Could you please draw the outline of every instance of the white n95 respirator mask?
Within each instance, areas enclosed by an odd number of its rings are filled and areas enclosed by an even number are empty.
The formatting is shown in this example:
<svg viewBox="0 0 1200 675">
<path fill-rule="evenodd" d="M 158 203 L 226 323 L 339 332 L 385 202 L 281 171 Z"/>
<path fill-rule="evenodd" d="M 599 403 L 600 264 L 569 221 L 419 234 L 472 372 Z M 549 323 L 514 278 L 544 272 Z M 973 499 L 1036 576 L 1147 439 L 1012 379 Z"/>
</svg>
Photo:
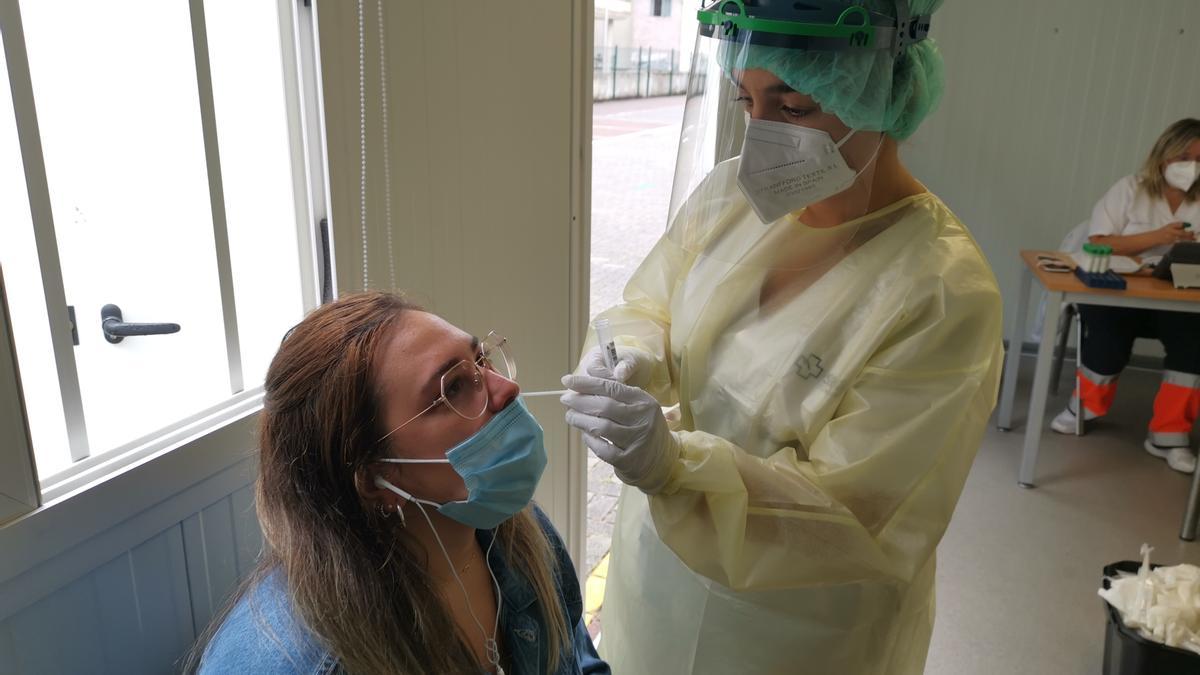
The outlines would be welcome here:
<svg viewBox="0 0 1200 675">
<path fill-rule="evenodd" d="M 1164 178 L 1169 185 L 1175 188 L 1185 192 L 1191 189 L 1198 177 L 1200 177 L 1200 163 L 1193 161 L 1180 161 L 1168 164 L 1164 170 Z"/>
<path fill-rule="evenodd" d="M 764 224 L 769 224 L 789 213 L 825 199 L 845 190 L 853 184 L 858 175 L 847 164 L 839 149 L 856 131 L 851 131 L 837 143 L 824 131 L 786 123 L 751 119 L 747 125 L 738 174 L 739 188 Z"/>
</svg>

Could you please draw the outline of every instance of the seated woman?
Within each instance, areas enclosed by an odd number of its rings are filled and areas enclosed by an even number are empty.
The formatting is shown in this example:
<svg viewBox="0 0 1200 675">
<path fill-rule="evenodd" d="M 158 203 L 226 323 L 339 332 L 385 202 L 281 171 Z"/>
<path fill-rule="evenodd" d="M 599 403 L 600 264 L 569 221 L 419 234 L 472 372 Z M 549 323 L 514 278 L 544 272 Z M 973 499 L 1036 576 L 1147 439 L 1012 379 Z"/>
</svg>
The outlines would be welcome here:
<svg viewBox="0 0 1200 675">
<path fill-rule="evenodd" d="M 579 583 L 560 537 L 531 499 L 546 462 L 541 429 L 520 400 L 503 340 L 491 335 L 482 342 L 394 295 L 368 291 L 316 309 L 286 336 L 268 371 L 259 434 L 260 462 L 255 501 L 266 544 L 263 559 L 230 605 L 201 638 L 186 669 L 203 673 L 328 673 L 608 673 L 582 623 Z"/>
<path fill-rule="evenodd" d="M 1158 338 L 1166 350 L 1164 377 L 1154 404 L 1154 413 L 1144 448 L 1151 454 L 1166 459 L 1171 468 L 1188 474 L 1195 470 L 1196 459 L 1188 438 L 1200 408 L 1200 314 L 1141 309 L 1083 305 L 1079 308 L 1083 327 L 1082 366 L 1077 376 L 1086 421 L 1106 415 L 1114 399 L 1118 377 L 1128 363 L 1136 337 Z M 1200 120 L 1186 118 L 1170 126 L 1156 142 L 1140 173 L 1120 179 L 1095 206 L 1089 232 L 1091 242 L 1112 246 L 1114 254 L 1129 256 L 1162 256 L 1175 242 L 1195 240 L 1193 223 L 1200 225 Z M 1054 431 L 1069 434 L 1075 431 L 1076 412 L 1069 406 L 1050 423 Z"/>
</svg>

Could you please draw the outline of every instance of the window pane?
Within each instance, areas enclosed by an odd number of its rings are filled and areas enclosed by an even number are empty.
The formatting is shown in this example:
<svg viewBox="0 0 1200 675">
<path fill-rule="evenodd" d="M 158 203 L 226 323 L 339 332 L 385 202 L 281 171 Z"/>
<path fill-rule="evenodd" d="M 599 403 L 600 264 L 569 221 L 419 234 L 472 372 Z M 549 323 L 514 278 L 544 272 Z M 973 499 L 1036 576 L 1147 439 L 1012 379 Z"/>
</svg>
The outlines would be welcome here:
<svg viewBox="0 0 1200 675">
<path fill-rule="evenodd" d="M 206 0 L 205 13 L 220 152 L 224 197 L 233 271 L 244 380 L 246 388 L 259 385 L 285 331 L 298 322 L 303 312 L 297 238 L 297 221 L 279 19 L 276 1 Z"/>
<path fill-rule="evenodd" d="M 80 343 L 75 350 L 85 420 L 93 456 L 138 439 L 227 398 L 230 390 L 189 8 L 188 0 L 132 0 L 101 4 L 91 0 L 24 0 L 21 8 L 67 302 L 75 308 Z M 175 322 L 183 328 L 176 334 L 126 338 L 117 345 L 106 341 L 101 326 L 101 307 L 111 303 L 120 307 L 127 322 Z"/>
<path fill-rule="evenodd" d="M 0 35 L 0 204 L 5 205 L 4 217 L 0 219 L 0 264 L 4 272 L 27 414 L 34 448 L 54 449 L 37 456 L 38 469 L 44 474 L 59 471 L 70 463 L 63 409 L 51 341 L 42 282 L 35 243 L 26 182 L 18 137 L 5 52 Z"/>
</svg>

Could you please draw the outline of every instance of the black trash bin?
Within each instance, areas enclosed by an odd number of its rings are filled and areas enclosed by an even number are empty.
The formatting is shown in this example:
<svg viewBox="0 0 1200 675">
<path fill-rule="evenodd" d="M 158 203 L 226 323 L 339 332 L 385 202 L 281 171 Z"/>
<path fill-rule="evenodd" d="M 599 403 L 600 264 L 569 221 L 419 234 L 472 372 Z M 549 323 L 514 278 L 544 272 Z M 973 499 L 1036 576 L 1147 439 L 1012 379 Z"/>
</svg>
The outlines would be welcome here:
<svg viewBox="0 0 1200 675">
<path fill-rule="evenodd" d="M 1136 630 L 1128 628 L 1124 623 L 1118 610 L 1103 600 L 1108 615 L 1102 675 L 1200 675 L 1200 654 L 1172 647 L 1143 638 Z M 1134 561 L 1120 561 L 1104 567 L 1103 589 L 1110 588 L 1109 578 L 1118 576 L 1120 572 L 1136 574 L 1142 563 Z M 1153 569 L 1161 566 L 1152 564 Z"/>
</svg>

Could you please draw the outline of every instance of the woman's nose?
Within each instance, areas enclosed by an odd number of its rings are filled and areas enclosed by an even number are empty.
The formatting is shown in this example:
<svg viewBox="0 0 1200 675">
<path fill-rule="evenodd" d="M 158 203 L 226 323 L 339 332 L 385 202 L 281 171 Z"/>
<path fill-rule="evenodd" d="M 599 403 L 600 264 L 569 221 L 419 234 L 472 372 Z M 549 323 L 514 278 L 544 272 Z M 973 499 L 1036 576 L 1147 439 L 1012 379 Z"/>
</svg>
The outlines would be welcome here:
<svg viewBox="0 0 1200 675">
<path fill-rule="evenodd" d="M 489 407 L 492 412 L 498 412 L 506 408 L 520 394 L 520 386 L 514 381 L 509 379 L 490 369 L 483 369 L 485 380 L 489 395 Z"/>
</svg>

